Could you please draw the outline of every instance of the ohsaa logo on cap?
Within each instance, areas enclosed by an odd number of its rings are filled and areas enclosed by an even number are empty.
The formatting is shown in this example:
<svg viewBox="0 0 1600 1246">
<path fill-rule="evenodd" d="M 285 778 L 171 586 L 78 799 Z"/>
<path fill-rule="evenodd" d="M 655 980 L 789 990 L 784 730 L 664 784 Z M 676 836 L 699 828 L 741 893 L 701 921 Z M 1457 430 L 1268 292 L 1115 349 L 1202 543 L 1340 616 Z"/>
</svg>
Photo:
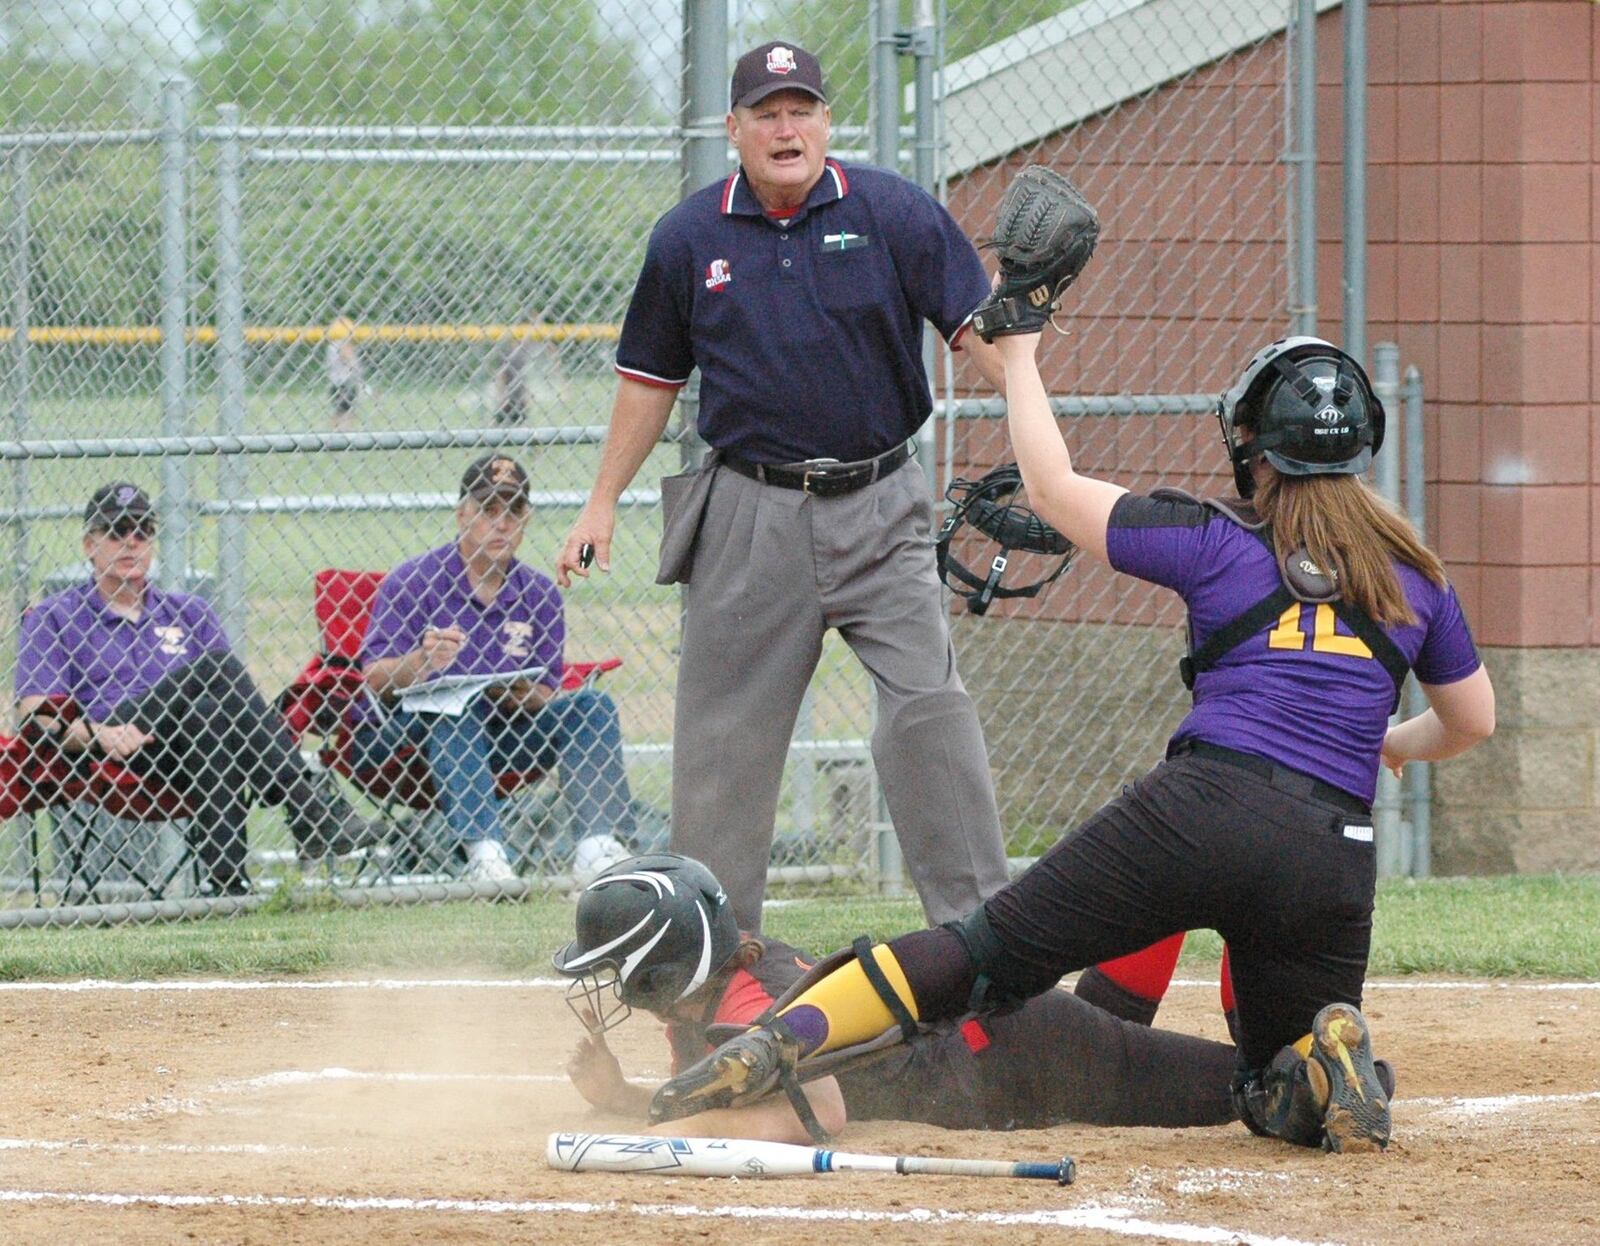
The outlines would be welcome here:
<svg viewBox="0 0 1600 1246">
<path fill-rule="evenodd" d="M 766 57 L 766 67 L 769 73 L 780 74 L 787 74 L 794 71 L 797 67 L 794 51 L 790 48 L 780 45 L 769 50 Z"/>
<path fill-rule="evenodd" d="M 718 291 L 731 282 L 731 268 L 728 260 L 720 258 L 714 260 L 707 266 L 704 284 L 708 290 Z"/>
</svg>

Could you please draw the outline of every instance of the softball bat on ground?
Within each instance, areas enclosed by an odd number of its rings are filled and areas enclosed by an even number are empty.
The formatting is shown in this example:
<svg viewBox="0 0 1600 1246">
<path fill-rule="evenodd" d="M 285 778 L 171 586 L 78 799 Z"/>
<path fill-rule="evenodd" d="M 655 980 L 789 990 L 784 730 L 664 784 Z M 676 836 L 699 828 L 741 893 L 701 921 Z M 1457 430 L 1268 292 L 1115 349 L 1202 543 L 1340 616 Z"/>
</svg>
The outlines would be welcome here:
<svg viewBox="0 0 1600 1246">
<path fill-rule="evenodd" d="M 548 1136 L 547 1161 L 553 1169 L 578 1172 L 641 1173 L 718 1177 L 766 1177 L 810 1175 L 852 1171 L 871 1171 L 913 1174 L 1048 1179 L 1067 1186 L 1075 1180 L 1076 1165 L 1070 1156 L 1049 1163 L 858 1154 L 782 1143 L 720 1138 L 686 1138 L 601 1134 L 555 1133 Z"/>
</svg>

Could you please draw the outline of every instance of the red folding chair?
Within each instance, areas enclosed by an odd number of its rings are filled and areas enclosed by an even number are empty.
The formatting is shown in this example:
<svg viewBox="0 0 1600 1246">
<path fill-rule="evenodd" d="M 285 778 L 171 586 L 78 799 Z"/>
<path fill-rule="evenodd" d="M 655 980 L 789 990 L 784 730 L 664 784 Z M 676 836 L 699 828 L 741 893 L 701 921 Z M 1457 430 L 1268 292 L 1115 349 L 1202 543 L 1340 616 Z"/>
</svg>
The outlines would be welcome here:
<svg viewBox="0 0 1600 1246">
<path fill-rule="evenodd" d="M 365 694 L 359 662 L 360 649 L 384 572 L 323 569 L 314 576 L 314 608 L 319 630 L 320 649 L 278 701 L 296 741 L 310 735 L 320 739 L 316 754 L 324 770 L 344 777 L 378 806 L 393 829 L 407 863 L 415 864 L 428 853 L 416 842 L 414 814 L 430 814 L 438 809 L 438 797 L 426 758 L 418 747 L 406 746 L 379 765 L 361 765 L 355 757 L 349 711 L 356 698 Z M 559 688 L 568 693 L 592 685 L 600 675 L 620 667 L 622 660 L 614 657 L 597 662 L 567 663 Z M 495 792 L 501 800 L 545 777 L 544 770 L 506 771 L 496 775 Z"/>
<path fill-rule="evenodd" d="M 0 819 L 23 813 L 36 814 L 29 828 L 30 873 L 35 905 L 41 905 L 44 887 L 40 822 L 52 818 L 52 839 L 65 856 L 62 898 L 92 900 L 106 874 L 122 870 L 150 899 L 162 899 L 186 868 L 192 870 L 194 887 L 199 885 L 199 861 L 186 837 L 180 837 L 184 848 L 171 862 L 150 861 L 148 851 L 129 857 L 126 831 L 105 826 L 105 822 L 159 824 L 186 821 L 194 812 L 183 794 L 155 779 L 143 777 L 121 762 L 98 757 L 71 757 L 60 749 L 57 734 L 46 729 L 45 721 L 54 718 L 63 728 L 83 716 L 79 703 L 68 695 L 54 695 L 25 722 L 17 735 L 0 737 Z"/>
</svg>

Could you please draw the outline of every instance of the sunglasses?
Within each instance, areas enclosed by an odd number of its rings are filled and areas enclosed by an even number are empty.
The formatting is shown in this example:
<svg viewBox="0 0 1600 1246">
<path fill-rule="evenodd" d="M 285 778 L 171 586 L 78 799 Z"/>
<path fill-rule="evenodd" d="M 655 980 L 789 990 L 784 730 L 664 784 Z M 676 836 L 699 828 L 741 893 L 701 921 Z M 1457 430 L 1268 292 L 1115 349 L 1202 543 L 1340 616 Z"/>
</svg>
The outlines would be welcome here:
<svg viewBox="0 0 1600 1246">
<path fill-rule="evenodd" d="M 107 527 L 99 527 L 94 530 L 120 540 L 137 539 L 150 542 L 156 536 L 156 524 L 151 520 L 121 520 Z"/>
</svg>

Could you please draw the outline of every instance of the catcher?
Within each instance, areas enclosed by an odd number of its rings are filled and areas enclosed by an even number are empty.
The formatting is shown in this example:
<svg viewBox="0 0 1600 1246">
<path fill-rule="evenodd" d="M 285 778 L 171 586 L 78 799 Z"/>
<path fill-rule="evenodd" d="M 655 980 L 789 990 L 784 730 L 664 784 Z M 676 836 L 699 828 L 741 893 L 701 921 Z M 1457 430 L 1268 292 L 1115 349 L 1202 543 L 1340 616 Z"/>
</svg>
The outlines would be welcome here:
<svg viewBox="0 0 1600 1246">
<path fill-rule="evenodd" d="M 1132 953 L 1188 928 L 1215 928 L 1228 943 L 1239 1030 L 1239 1063 L 1230 1087 L 1241 1118 L 1256 1133 L 1335 1151 L 1379 1151 L 1390 1141 L 1391 1115 L 1360 1004 L 1370 944 L 1376 871 L 1371 806 L 1379 766 L 1456 756 L 1494 730 L 1494 693 L 1440 559 L 1361 482 L 1383 440 L 1385 413 L 1358 361 L 1317 337 L 1287 337 L 1260 350 L 1218 402 L 1219 423 L 1239 498 L 1206 502 L 1166 489 L 1145 497 L 1076 472 L 1037 368 L 1038 315 L 1003 295 L 973 318 L 1002 347 L 1011 438 L 1032 507 L 1087 555 L 1179 593 L 1188 608 L 1190 650 L 1179 668 L 1195 704 L 1170 741 L 1166 758 L 963 920 L 828 959 L 767 1019 L 662 1087 L 651 1106 L 657 1120 L 720 1103 L 741 1104 L 805 1074 L 808 1062 L 866 1048 L 969 1009 L 1006 1007 L 1052 988 L 1063 973 Z M 1414 671 L 1431 708 L 1389 727 L 1406 671 Z M 1031 189 L 1036 210 L 1001 206 L 1018 239 L 1033 236 L 1032 219 L 1065 210 Z M 1006 276 L 1013 230 L 1003 228 L 995 242 Z"/>
<path fill-rule="evenodd" d="M 907 1120 L 953 1128 L 1038 1129 L 1070 1121 L 1113 1125 L 1178 1127 L 1222 1124 L 1236 1119 L 1226 1088 L 1235 1057 L 1231 1046 L 1120 1021 L 1062 990 L 1051 990 L 1002 1015 L 951 1019 L 885 1051 L 875 1062 L 808 1081 L 797 1104 L 775 1099 L 740 1108 L 716 1109 L 674 1123 L 673 1132 L 799 1142 L 841 1130 L 849 1118 Z M 664 852 L 623 861 L 597 878 L 578 898 L 575 939 L 554 956 L 555 969 L 574 980 L 567 999 L 588 1030 L 567 1066 L 573 1084 L 593 1106 L 644 1120 L 654 1089 L 626 1081 L 603 1035 L 638 1007 L 665 1023 L 675 1072 L 709 1053 L 708 1029 L 722 1024 L 742 1029 L 784 995 L 812 966 L 790 945 L 740 932 L 721 886 L 708 869 L 690 858 Z"/>
</svg>

